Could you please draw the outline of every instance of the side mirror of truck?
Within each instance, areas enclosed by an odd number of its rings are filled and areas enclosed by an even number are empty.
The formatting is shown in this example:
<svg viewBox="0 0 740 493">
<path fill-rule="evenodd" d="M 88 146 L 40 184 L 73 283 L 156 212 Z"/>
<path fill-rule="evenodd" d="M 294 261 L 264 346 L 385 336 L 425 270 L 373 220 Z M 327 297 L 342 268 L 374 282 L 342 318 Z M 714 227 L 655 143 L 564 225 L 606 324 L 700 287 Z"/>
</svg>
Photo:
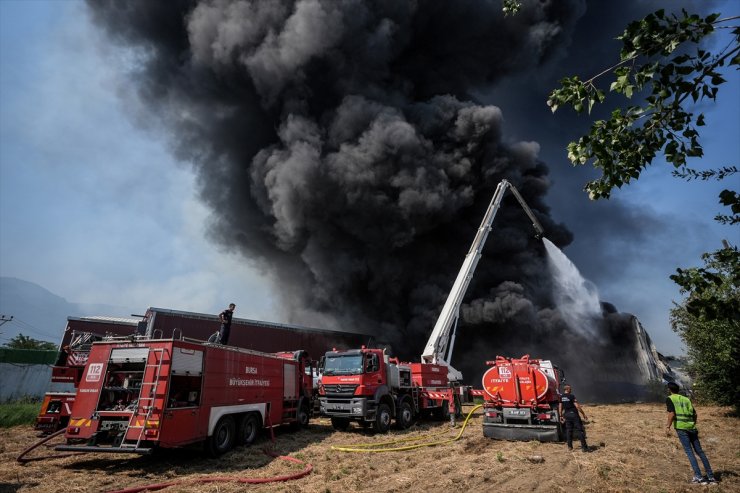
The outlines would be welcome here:
<svg viewBox="0 0 740 493">
<path fill-rule="evenodd" d="M 377 354 L 371 354 L 369 358 L 367 359 L 366 364 L 366 372 L 369 372 L 367 373 L 378 371 L 379 367 L 378 357 Z"/>
</svg>

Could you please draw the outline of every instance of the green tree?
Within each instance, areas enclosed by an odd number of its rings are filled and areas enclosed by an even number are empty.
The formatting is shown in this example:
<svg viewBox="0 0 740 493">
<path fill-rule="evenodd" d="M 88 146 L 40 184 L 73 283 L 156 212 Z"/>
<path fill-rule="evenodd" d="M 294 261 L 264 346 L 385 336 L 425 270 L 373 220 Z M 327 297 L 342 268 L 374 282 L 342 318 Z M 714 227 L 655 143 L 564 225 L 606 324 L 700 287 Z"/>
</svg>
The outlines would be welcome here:
<svg viewBox="0 0 740 493">
<path fill-rule="evenodd" d="M 29 349 L 52 350 L 56 350 L 57 346 L 56 344 L 46 341 L 37 340 L 22 334 L 18 334 L 5 344 L 5 347 L 16 349 Z"/>
<path fill-rule="evenodd" d="M 638 179 L 642 171 L 661 154 L 672 167 L 672 175 L 684 179 L 723 180 L 739 171 L 735 165 L 696 170 L 688 165 L 689 158 L 702 158 L 703 150 L 699 140 L 699 129 L 706 124 L 704 115 L 696 110 L 699 102 L 714 101 L 729 72 L 736 75 L 740 62 L 740 27 L 732 25 L 740 16 L 724 17 L 716 13 L 704 17 L 681 10 L 681 14 L 666 14 L 663 9 L 629 24 L 619 38 L 622 44 L 619 61 L 592 77 L 582 80 L 577 76 L 562 78 L 560 87 L 552 91 L 547 102 L 554 113 L 562 105 L 569 105 L 578 113 L 591 112 L 593 107 L 607 100 L 605 85 L 623 104 L 612 111 L 608 119 L 594 121 L 587 134 L 567 146 L 568 157 L 576 167 L 590 163 L 601 173 L 598 178 L 587 183 L 585 189 L 591 199 L 608 199 L 613 190 Z M 739 311 L 740 255 L 736 247 L 727 245 L 722 249 L 703 256 L 705 268 L 678 269 L 672 277 L 687 298 L 670 313 L 672 326 L 687 345 L 691 372 L 705 397 L 724 404 L 740 405 L 738 338 Z M 729 208 L 729 213 L 716 215 L 714 220 L 731 225 L 740 224 L 740 193 L 725 188 L 719 195 L 719 202 Z M 720 30 L 729 30 L 729 40 L 712 51 L 703 46 L 707 38 Z"/>
<path fill-rule="evenodd" d="M 698 395 L 724 405 L 733 405 L 740 414 L 740 264 L 737 247 L 727 247 L 703 256 L 705 266 L 701 268 L 680 269 L 671 278 L 681 286 L 682 293 L 687 295 L 686 299 L 671 311 L 671 324 L 674 331 L 678 333 L 688 348 L 689 363 L 687 370 L 695 380 L 695 388 Z"/>
</svg>

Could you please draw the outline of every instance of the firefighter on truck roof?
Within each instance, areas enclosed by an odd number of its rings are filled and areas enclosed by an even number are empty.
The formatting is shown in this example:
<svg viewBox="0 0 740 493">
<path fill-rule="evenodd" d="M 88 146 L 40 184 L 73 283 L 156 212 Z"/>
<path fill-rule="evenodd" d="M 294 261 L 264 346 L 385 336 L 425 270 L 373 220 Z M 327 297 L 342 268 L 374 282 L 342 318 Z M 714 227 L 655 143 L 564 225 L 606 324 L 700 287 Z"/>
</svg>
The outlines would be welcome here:
<svg viewBox="0 0 740 493">
<path fill-rule="evenodd" d="M 224 345 L 228 345 L 228 342 L 232 320 L 234 310 L 236 305 L 234 303 L 230 303 L 228 308 L 223 311 L 219 314 L 219 318 L 221 323 L 221 327 L 219 333 L 219 342 Z"/>
</svg>

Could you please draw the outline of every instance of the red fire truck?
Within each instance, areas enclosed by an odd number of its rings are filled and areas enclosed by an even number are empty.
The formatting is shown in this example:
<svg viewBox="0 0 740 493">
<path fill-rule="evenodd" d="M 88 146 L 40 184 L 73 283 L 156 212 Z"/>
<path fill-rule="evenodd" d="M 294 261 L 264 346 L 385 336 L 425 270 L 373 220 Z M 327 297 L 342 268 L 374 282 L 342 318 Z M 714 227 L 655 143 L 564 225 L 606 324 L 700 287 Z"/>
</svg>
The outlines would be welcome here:
<svg viewBox="0 0 740 493">
<path fill-rule="evenodd" d="M 93 342 L 112 336 L 143 336 L 160 339 L 165 338 L 178 339 L 184 337 L 206 341 L 221 325 L 217 315 L 151 307 L 139 318 L 99 317 L 68 317 L 67 325 L 60 344 L 59 357 L 52 369 L 52 386 L 67 386 L 46 394 L 36 424 L 36 429 L 46 433 L 51 433 L 66 426 L 76 395 L 77 388 Z M 265 352 L 273 352 L 286 347 L 300 347 L 312 354 L 321 354 L 329 347 L 355 347 L 373 338 L 365 334 L 313 328 L 245 319 L 233 318 L 230 345 Z"/>
<path fill-rule="evenodd" d="M 484 400 L 484 413 L 483 432 L 486 437 L 511 440 L 562 441 L 562 431 L 558 413 L 559 387 L 564 378 L 561 370 L 550 361 L 530 358 L 526 355 L 516 359 L 497 356 L 496 360 L 487 362 L 490 367 L 483 376 Z"/>
<path fill-rule="evenodd" d="M 506 191 L 510 189 L 531 220 L 538 236 L 543 235 L 543 229 L 515 187 L 503 179 L 497 187 L 471 246 L 422 353 L 420 363 L 399 363 L 395 358 L 389 358 L 381 349 L 366 349 L 326 352 L 323 366 L 322 383 L 319 387 L 320 412 L 330 417 L 335 429 L 346 429 L 351 420 L 357 421 L 364 425 L 372 424 L 376 431 L 386 432 L 392 419 L 400 429 L 407 428 L 417 416 L 435 415 L 441 418 L 450 417 L 453 423 L 460 403 L 471 401 L 478 392 L 462 384 L 462 374 L 450 365 L 460 308 L 463 298 L 479 260 L 494 219 Z"/>
<path fill-rule="evenodd" d="M 321 414 L 330 417 L 334 429 L 346 430 L 351 421 L 357 421 L 364 427 L 371 425 L 376 432 L 387 432 L 393 420 L 399 429 L 408 428 L 417 416 L 433 415 L 441 419 L 447 419 L 455 411 L 453 393 L 448 381 L 448 368 L 442 365 L 415 363 L 401 363 L 395 358 L 388 357 L 383 349 L 362 349 L 327 352 L 324 358 L 319 397 Z"/>
<path fill-rule="evenodd" d="M 219 456 L 239 444 L 250 444 L 262 428 L 285 424 L 306 425 L 310 417 L 312 396 L 311 363 L 306 351 L 273 354 L 185 339 L 173 340 L 128 337 L 101 341 L 93 344 L 82 376 L 65 435 L 68 443 L 55 447 L 59 450 L 150 454 L 157 448 L 174 448 L 204 442 L 210 455 Z"/>
<path fill-rule="evenodd" d="M 51 386 L 67 387 L 62 391 L 57 390 L 46 393 L 36 420 L 35 429 L 47 434 L 54 432 L 66 426 L 76 397 L 76 390 L 85 366 L 92 343 L 101 340 L 106 336 L 115 335 L 120 336 L 134 334 L 139 330 L 143 329 L 139 320 L 113 317 L 68 317 L 65 331 L 60 344 L 59 355 L 52 369 Z"/>
</svg>

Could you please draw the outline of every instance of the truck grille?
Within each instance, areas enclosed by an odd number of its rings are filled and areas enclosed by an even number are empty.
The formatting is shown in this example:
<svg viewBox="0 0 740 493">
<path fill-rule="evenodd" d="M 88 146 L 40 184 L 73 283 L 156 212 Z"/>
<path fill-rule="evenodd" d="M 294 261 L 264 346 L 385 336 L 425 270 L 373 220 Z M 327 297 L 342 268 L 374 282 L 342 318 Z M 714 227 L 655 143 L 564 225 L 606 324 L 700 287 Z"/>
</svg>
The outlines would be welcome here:
<svg viewBox="0 0 740 493">
<path fill-rule="evenodd" d="M 330 384 L 328 385 L 324 385 L 325 392 L 327 395 L 338 396 L 353 396 L 358 385 L 354 384 Z"/>
</svg>

